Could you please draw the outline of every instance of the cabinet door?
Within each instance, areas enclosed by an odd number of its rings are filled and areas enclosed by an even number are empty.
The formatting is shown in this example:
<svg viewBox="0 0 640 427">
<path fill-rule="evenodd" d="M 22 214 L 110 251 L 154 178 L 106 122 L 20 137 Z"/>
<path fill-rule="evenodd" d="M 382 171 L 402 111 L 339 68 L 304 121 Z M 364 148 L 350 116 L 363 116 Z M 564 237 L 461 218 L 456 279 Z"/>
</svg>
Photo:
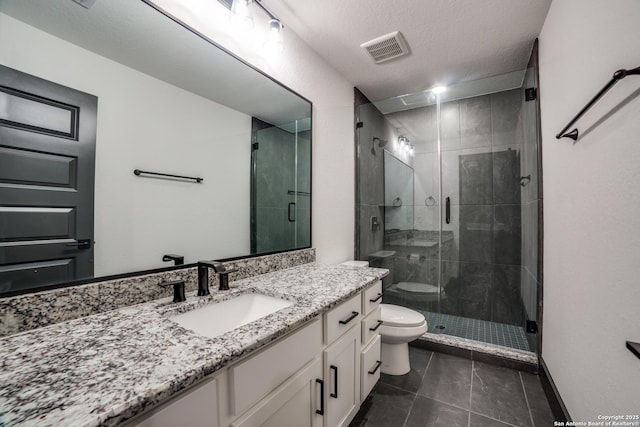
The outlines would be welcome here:
<svg viewBox="0 0 640 427">
<path fill-rule="evenodd" d="M 380 377 L 381 357 L 381 339 L 379 335 L 371 342 L 371 344 L 362 350 L 361 367 L 361 401 L 364 401 L 375 385 Z"/>
<path fill-rule="evenodd" d="M 186 391 L 158 408 L 143 416 L 137 419 L 132 420 L 128 426 L 145 427 L 218 427 L 218 405 L 217 380 L 213 379 Z"/>
<path fill-rule="evenodd" d="M 273 392 L 268 395 L 241 417 L 231 424 L 232 427 L 281 427 L 285 426 L 306 427 L 321 427 L 325 410 L 323 398 L 321 394 L 324 387 L 322 379 L 323 368 L 322 359 L 318 357 Z"/>
<path fill-rule="evenodd" d="M 348 425 L 359 409 L 360 395 L 360 327 L 355 326 L 341 338 L 325 350 L 325 399 L 327 407 L 325 418 L 325 427 L 336 427 Z"/>
</svg>

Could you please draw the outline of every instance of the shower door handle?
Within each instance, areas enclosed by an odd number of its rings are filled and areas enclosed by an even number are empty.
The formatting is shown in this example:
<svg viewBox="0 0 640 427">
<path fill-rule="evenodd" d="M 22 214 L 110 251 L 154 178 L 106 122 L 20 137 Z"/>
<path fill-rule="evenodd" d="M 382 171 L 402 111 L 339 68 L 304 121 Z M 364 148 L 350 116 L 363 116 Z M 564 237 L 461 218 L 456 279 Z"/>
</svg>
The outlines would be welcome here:
<svg viewBox="0 0 640 427">
<path fill-rule="evenodd" d="M 288 221 L 290 222 L 294 222 L 296 221 L 295 214 L 296 203 L 292 202 L 288 204 Z"/>
<path fill-rule="evenodd" d="M 446 197 L 445 217 L 445 220 L 446 224 L 450 224 L 451 216 L 451 210 L 450 201 L 450 197 Z"/>
</svg>

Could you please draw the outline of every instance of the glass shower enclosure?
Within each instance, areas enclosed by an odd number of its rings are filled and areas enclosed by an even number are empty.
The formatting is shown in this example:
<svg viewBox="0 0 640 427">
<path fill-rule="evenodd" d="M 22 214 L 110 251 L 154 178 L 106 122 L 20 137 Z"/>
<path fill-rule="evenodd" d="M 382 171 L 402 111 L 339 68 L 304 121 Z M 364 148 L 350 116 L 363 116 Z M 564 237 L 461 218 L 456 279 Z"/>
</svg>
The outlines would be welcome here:
<svg viewBox="0 0 640 427">
<path fill-rule="evenodd" d="M 360 94 L 356 96 L 356 120 L 362 123 L 357 132 L 356 258 L 391 270 L 384 282 L 384 302 L 405 306 L 423 312 L 429 324 L 428 334 L 441 334 L 510 348 L 516 351 L 536 352 L 538 347 L 536 331 L 539 313 L 540 278 L 538 225 L 541 206 L 536 69 L 533 65 L 522 72 L 457 85 L 441 96 L 423 92 L 371 103 Z"/>
</svg>

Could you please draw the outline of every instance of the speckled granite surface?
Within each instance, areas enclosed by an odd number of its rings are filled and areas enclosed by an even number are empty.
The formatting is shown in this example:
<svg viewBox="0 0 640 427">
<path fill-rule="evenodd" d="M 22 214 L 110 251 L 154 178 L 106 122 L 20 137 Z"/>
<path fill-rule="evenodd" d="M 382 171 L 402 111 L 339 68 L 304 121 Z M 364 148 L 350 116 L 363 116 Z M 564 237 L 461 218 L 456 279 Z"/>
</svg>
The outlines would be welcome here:
<svg viewBox="0 0 640 427">
<path fill-rule="evenodd" d="M 497 356 L 531 364 L 538 365 L 538 360 L 535 353 L 525 351 L 482 342 L 463 338 L 444 334 L 435 334 L 427 332 L 418 339 L 422 340 L 442 344 Z"/>
<path fill-rule="evenodd" d="M 197 287 L 197 269 L 193 267 L 183 269 L 117 279 L 5 298 L 0 298 L 0 337 L 119 308 L 170 296 L 172 289 L 158 287 L 158 284 L 165 281 L 185 280 L 187 291 L 195 291 Z M 306 249 L 225 262 L 227 269 L 237 268 L 238 272 L 230 274 L 230 281 L 267 273 L 315 261 L 315 248 Z M 217 288 L 217 275 L 209 274 L 210 288 Z"/>
<path fill-rule="evenodd" d="M 113 426 L 140 413 L 249 352 L 265 345 L 348 298 L 387 274 L 388 270 L 308 264 L 234 282 L 230 291 L 213 291 L 210 297 L 197 297 L 189 292 L 187 302 L 174 304 L 167 298 L 52 325 L 0 339 L 0 426 Z M 166 318 L 189 307 L 210 303 L 252 291 L 289 300 L 293 305 L 213 339 L 205 338 L 181 327 Z"/>
</svg>

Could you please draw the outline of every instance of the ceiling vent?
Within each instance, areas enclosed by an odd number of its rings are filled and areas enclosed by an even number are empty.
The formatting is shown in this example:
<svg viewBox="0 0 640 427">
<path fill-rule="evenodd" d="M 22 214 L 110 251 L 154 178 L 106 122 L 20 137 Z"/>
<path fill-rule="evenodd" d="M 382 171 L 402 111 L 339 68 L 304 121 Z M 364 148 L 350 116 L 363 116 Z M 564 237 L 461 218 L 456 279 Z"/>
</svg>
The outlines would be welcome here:
<svg viewBox="0 0 640 427">
<path fill-rule="evenodd" d="M 398 31 L 385 35 L 359 45 L 372 57 L 375 63 L 381 63 L 409 54 L 409 48 L 404 38 L 400 32 Z"/>
</svg>

